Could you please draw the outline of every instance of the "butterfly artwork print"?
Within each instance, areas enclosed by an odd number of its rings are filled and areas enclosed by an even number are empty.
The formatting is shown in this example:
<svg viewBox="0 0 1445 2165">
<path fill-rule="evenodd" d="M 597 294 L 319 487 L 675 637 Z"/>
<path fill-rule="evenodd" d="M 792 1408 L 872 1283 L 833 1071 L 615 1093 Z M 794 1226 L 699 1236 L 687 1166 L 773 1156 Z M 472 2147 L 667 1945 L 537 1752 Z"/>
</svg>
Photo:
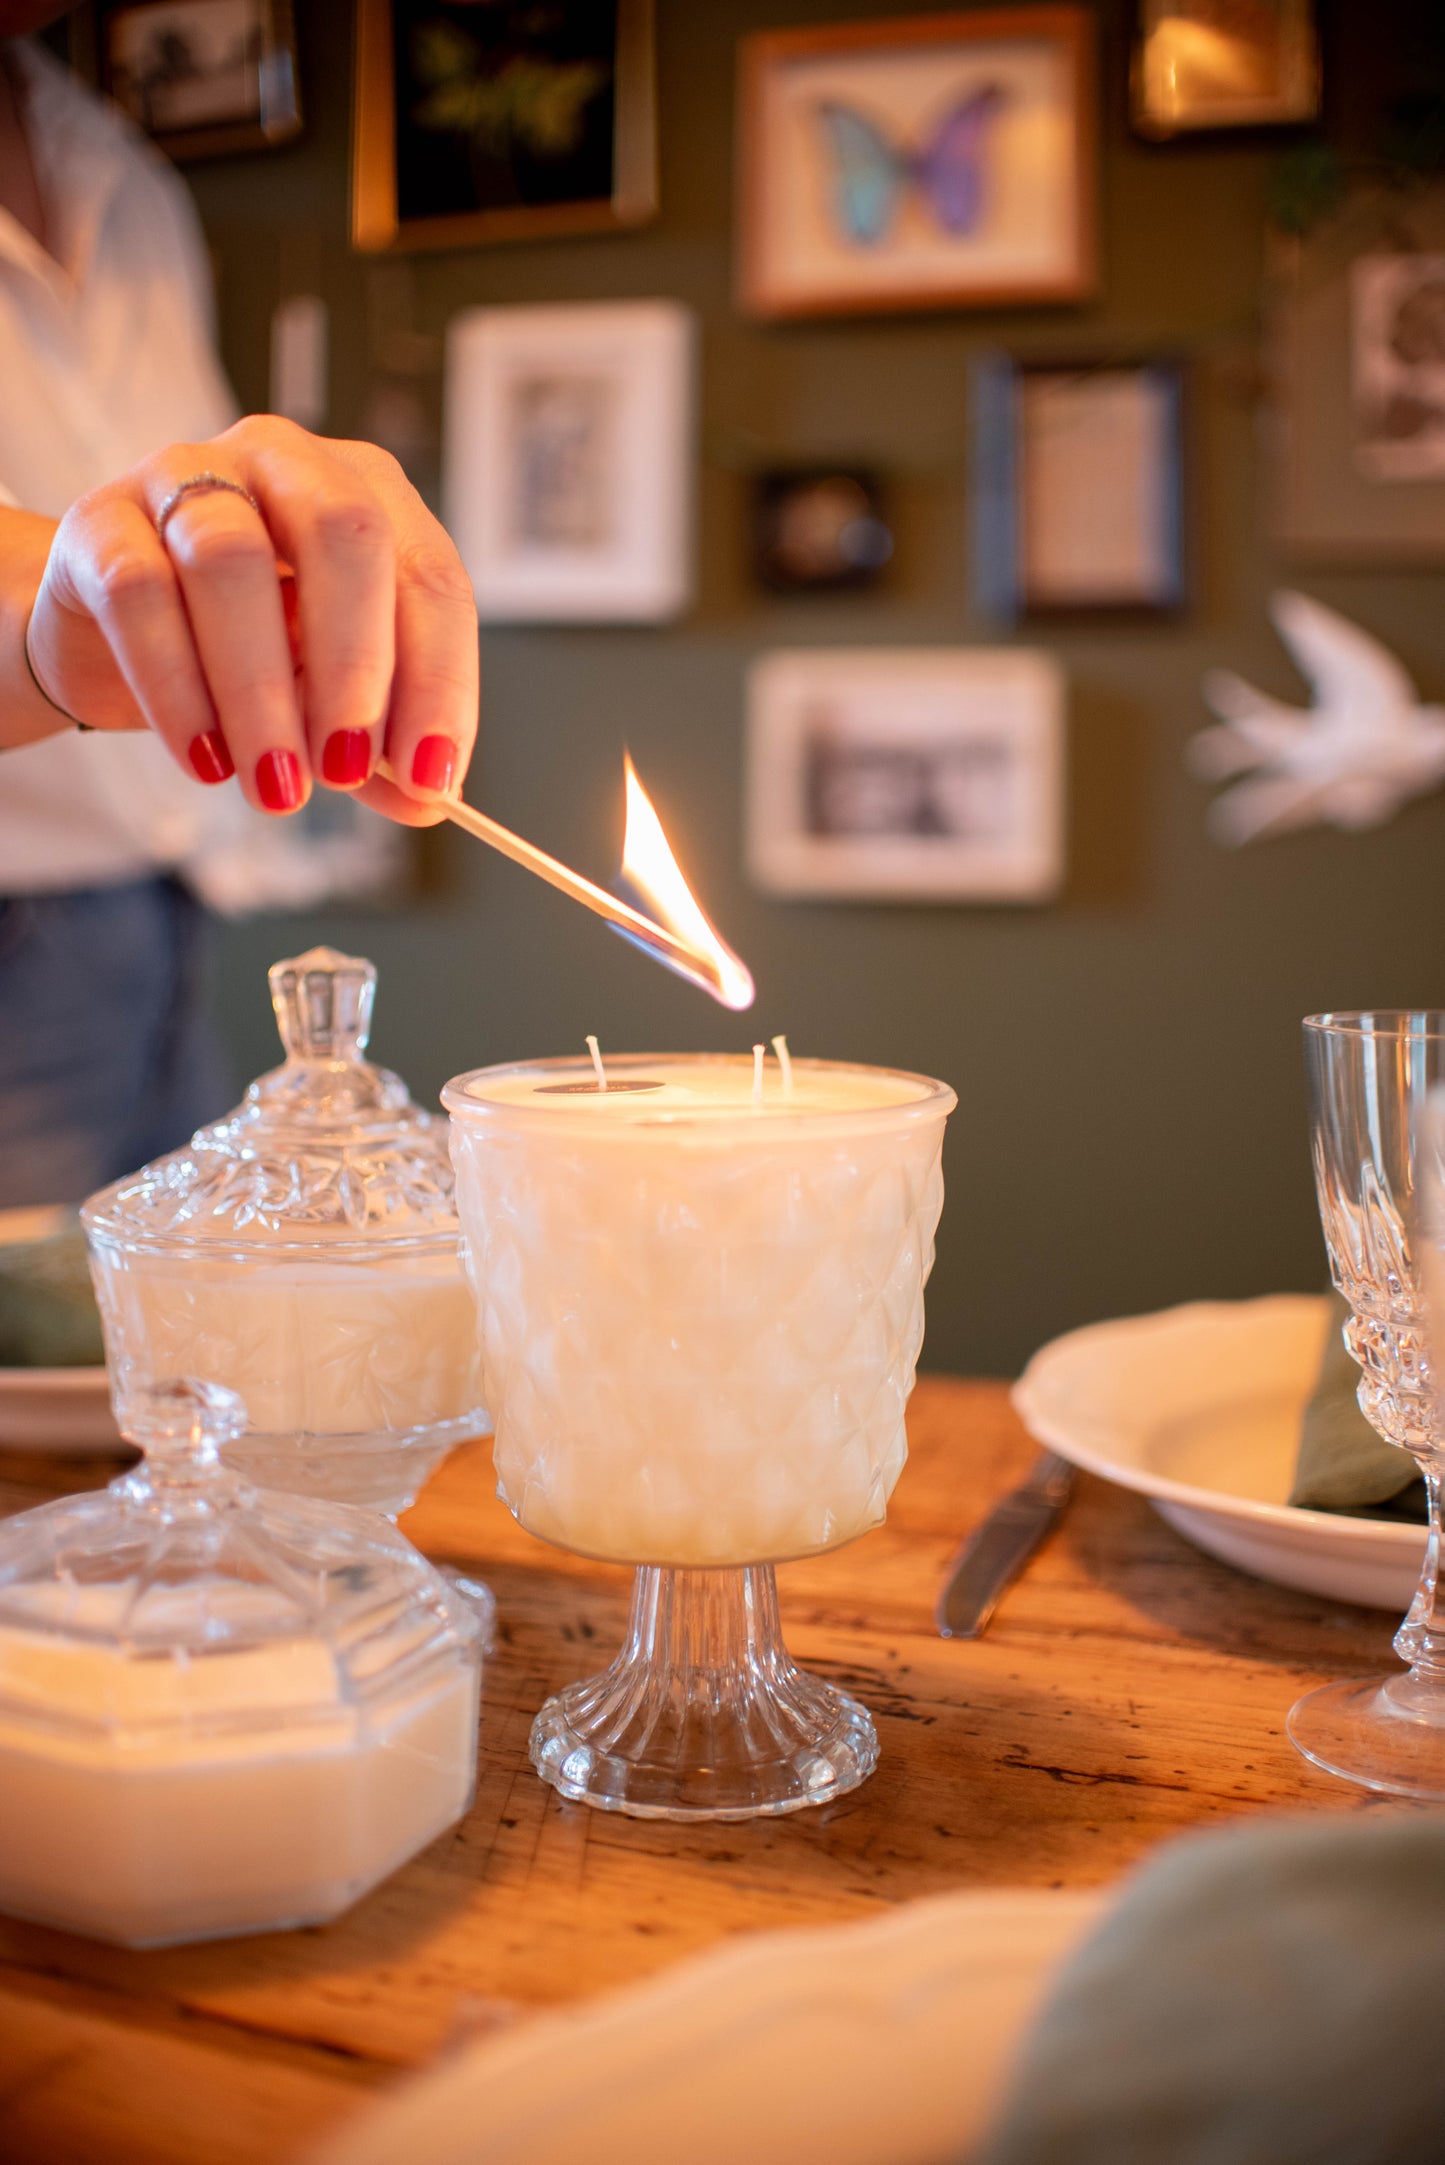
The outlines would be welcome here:
<svg viewBox="0 0 1445 2165">
<path fill-rule="evenodd" d="M 920 146 L 896 145 L 879 123 L 855 107 L 835 99 L 820 103 L 815 111 L 828 171 L 827 194 L 832 220 L 840 237 L 853 246 L 872 249 L 886 244 L 908 191 L 915 190 L 941 233 L 961 240 L 974 235 L 986 217 L 988 194 L 988 152 L 996 117 L 1007 101 L 1007 92 L 998 84 L 986 84 L 952 103 Z"/>
<path fill-rule="evenodd" d="M 1096 290 L 1097 100 L 1095 10 L 1054 0 L 1050 3 L 754 32 L 741 41 L 738 119 L 738 294 L 745 312 L 762 319 L 1074 301 Z"/>
</svg>

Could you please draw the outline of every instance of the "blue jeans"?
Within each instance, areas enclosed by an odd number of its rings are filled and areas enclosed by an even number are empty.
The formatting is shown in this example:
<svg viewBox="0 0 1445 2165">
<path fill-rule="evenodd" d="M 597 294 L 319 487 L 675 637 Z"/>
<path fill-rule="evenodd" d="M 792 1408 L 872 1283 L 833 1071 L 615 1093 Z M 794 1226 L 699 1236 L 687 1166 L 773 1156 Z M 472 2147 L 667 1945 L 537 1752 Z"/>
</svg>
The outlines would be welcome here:
<svg viewBox="0 0 1445 2165">
<path fill-rule="evenodd" d="M 97 890 L 0 898 L 0 1207 L 75 1201 L 186 1140 L 196 1127 L 225 1113 L 232 1097 L 222 1061 L 199 1005 L 206 930 L 204 910 L 175 879 L 158 877 Z"/>
</svg>

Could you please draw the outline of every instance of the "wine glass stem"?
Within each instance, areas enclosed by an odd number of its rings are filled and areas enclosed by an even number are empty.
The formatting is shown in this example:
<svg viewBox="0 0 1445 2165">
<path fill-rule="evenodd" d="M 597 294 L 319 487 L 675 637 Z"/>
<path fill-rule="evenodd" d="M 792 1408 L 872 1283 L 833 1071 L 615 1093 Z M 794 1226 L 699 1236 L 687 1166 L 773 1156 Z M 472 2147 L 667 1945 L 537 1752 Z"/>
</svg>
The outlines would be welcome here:
<svg viewBox="0 0 1445 2165">
<path fill-rule="evenodd" d="M 1440 1473 L 1430 1465 L 1422 1464 L 1428 1507 L 1428 1535 L 1421 1578 L 1404 1621 L 1394 1639 L 1395 1650 L 1416 1674 L 1445 1680 L 1445 1621 L 1440 1616 L 1441 1486 Z"/>
</svg>

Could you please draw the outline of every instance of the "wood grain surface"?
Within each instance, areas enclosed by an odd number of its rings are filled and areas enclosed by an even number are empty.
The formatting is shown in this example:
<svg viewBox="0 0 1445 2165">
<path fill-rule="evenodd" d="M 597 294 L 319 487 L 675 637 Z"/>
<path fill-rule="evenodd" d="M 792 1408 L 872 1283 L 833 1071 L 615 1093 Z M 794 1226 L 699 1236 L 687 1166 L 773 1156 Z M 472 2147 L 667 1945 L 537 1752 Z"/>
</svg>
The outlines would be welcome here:
<svg viewBox="0 0 1445 2165">
<path fill-rule="evenodd" d="M 1062 1528 L 1009 1593 L 981 1642 L 942 1642 L 932 1632 L 932 1602 L 953 1550 L 1033 1455 L 1001 1384 L 935 1377 L 921 1381 L 908 1414 L 912 1454 L 884 1529 L 842 1550 L 779 1571 L 785 1630 L 796 1657 L 865 1700 L 877 1718 L 883 1757 L 876 1777 L 831 1808 L 748 1825 L 644 1824 L 562 1803 L 533 1776 L 525 1754 L 530 1721 L 546 1694 L 611 1658 L 625 1619 L 629 1574 L 560 1555 L 523 1534 L 494 1498 L 488 1445 L 467 1445 L 443 1468 L 403 1525 L 433 1558 L 479 1568 L 499 1598 L 500 1640 L 487 1669 L 477 1801 L 467 1819 L 335 1924 L 316 1930 L 139 1954 L 0 1919 L 0 2159 L 18 2165 L 286 2165 L 376 2089 L 467 2037 L 546 2005 L 603 1992 L 736 1932 L 867 1915 L 879 1906 L 962 1885 L 1086 1885 L 1108 1880 L 1176 1832 L 1263 1809 L 1391 1810 L 1313 1772 L 1287 1744 L 1283 1715 L 1308 1683 L 1388 1664 L 1391 1618 L 1255 1583 L 1192 1550 L 1137 1497 L 1083 1476 Z M 6 1457 L 5 1503 L 92 1484 L 110 1467 Z"/>
</svg>

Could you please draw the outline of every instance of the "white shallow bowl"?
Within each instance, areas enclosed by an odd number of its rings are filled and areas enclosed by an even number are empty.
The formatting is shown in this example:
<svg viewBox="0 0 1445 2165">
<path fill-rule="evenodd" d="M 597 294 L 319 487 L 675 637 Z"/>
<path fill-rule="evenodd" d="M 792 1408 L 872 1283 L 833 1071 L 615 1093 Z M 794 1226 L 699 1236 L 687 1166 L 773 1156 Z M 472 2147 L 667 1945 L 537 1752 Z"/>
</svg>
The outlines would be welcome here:
<svg viewBox="0 0 1445 2165">
<path fill-rule="evenodd" d="M 313 2165 L 393 2165 L 408 2157 L 434 2165 L 781 2165 L 826 2158 L 830 2165 L 963 2165 L 997 2103 L 1020 2040 L 1056 1969 L 1098 1917 L 1105 1893 L 969 1891 L 905 1905 L 874 1922 L 746 1936 L 638 1985 L 479 2043 L 405 2087 L 332 2137 Z"/>
<path fill-rule="evenodd" d="M 1091 1325 L 1055 1340 L 1036 1353 L 1013 1390 L 1014 1405 L 1033 1437 L 1074 1464 L 1151 1498 L 1162 1516 L 1197 1547 L 1245 1571 L 1288 1587 L 1402 1613 L 1413 1596 L 1424 1558 L 1424 1527 L 1288 1507 L 1303 1410 L 1311 1394 L 1328 1327 L 1329 1301 L 1321 1296 L 1275 1295 L 1242 1302 L 1189 1304 L 1154 1314 Z"/>
<path fill-rule="evenodd" d="M 84 1456 L 114 1454 L 123 1448 L 111 1409 L 108 1373 L 103 1366 L 76 1368 L 0 1368 L 0 1448 L 48 1454 Z"/>
</svg>

